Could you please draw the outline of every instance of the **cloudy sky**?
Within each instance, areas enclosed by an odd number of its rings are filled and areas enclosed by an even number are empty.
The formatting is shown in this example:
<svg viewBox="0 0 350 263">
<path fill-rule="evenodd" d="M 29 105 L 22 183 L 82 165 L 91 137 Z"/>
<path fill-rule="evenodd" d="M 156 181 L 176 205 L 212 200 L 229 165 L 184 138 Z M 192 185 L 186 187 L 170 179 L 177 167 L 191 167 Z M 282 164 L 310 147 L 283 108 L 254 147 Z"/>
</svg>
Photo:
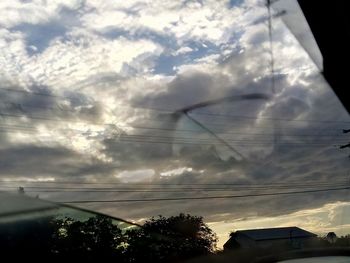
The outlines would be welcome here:
<svg viewBox="0 0 350 263">
<path fill-rule="evenodd" d="M 0 6 L 0 161 L 1 190 L 14 191 L 22 185 L 27 194 L 45 199 L 64 202 L 87 201 L 117 201 L 113 202 L 83 202 L 76 205 L 138 222 L 155 215 L 174 215 L 180 212 L 202 215 L 224 242 L 231 230 L 251 228 L 296 225 L 318 233 L 333 231 L 344 233 L 350 230 L 348 192 L 340 189 L 347 185 L 349 174 L 349 153 L 337 147 L 347 142 L 348 136 L 341 131 L 350 125 L 349 116 L 321 75 L 322 59 L 294 0 L 279 0 L 271 10 L 271 32 L 269 28 L 268 10 L 263 0 L 197 1 L 113 1 L 75 0 L 67 1 L 24 0 L 20 1 L 1 1 Z"/>
</svg>

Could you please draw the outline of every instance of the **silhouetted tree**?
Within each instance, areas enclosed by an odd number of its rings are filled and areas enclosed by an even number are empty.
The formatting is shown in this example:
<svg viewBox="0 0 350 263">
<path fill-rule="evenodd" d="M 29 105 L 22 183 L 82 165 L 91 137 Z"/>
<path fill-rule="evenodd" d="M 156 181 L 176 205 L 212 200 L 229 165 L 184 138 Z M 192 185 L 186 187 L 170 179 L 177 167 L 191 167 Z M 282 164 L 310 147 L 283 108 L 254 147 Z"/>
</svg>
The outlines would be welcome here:
<svg viewBox="0 0 350 263">
<path fill-rule="evenodd" d="M 85 261 L 94 261 L 104 259 L 116 259 L 122 263 L 124 248 L 122 231 L 114 224 L 110 218 L 99 215 L 83 221 L 76 220 L 69 218 L 59 219 L 52 217 L 47 217 L 10 222 L 0 223 L 0 250 L 2 255 L 12 256 L 10 258 L 23 257 L 62 259 L 67 259 L 78 258 Z"/>
<path fill-rule="evenodd" d="M 128 231 L 126 235 L 128 246 L 126 252 L 126 258 L 131 262 L 172 262 L 199 256 L 211 254 L 215 249 L 217 240 L 215 233 L 203 222 L 203 217 L 182 214 L 168 218 L 161 216 L 157 218 L 152 218 L 146 222 L 142 228 Z"/>
<path fill-rule="evenodd" d="M 336 234 L 333 232 L 329 232 L 326 236 L 327 241 L 331 244 L 334 244 L 336 242 L 337 238 Z"/>
<path fill-rule="evenodd" d="M 58 220 L 54 223 L 57 225 L 57 232 L 53 235 L 54 243 L 53 251 L 58 255 L 65 255 L 78 256 L 81 258 L 89 259 L 108 258 L 112 259 L 121 258 L 124 250 L 123 241 L 124 241 L 123 234 L 120 228 L 112 223 L 112 219 L 101 215 L 96 215 L 98 216 L 92 217 L 85 221 L 77 221 L 70 218 L 66 218 L 62 220 Z"/>
<path fill-rule="evenodd" d="M 26 257 L 35 256 L 45 257 L 51 255 L 52 249 L 55 243 L 54 235 L 57 233 L 58 229 L 53 218 L 48 216 L 49 217 L 33 218 L 27 219 L 16 221 L 17 220 L 1 222 L 0 225 L 0 247 L 1 255 L 6 258 L 6 256 L 11 256 L 11 258 L 26 256 Z"/>
<path fill-rule="evenodd" d="M 13 257 L 45 258 L 64 260 L 78 259 L 82 261 L 102 261 L 113 260 L 117 262 L 172 262 L 210 254 L 215 250 L 217 238 L 215 234 L 203 221 L 202 217 L 181 214 L 177 216 L 152 218 L 142 227 L 124 232 L 108 217 L 100 215 L 82 221 L 70 218 L 57 218 L 53 217 L 31 218 L 23 220 L 0 223 L 0 254 Z"/>
</svg>

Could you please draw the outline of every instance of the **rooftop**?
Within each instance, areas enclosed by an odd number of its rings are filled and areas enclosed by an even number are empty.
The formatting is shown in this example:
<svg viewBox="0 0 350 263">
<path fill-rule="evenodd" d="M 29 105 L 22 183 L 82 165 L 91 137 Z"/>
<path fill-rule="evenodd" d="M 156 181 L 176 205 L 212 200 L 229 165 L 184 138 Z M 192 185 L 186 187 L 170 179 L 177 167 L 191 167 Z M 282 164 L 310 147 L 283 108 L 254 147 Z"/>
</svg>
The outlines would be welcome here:
<svg viewBox="0 0 350 263">
<path fill-rule="evenodd" d="M 235 232 L 235 234 L 239 234 L 247 236 L 247 237 L 256 241 L 269 240 L 277 239 L 296 238 L 315 237 L 316 235 L 312 233 L 302 229 L 294 226 L 295 227 L 291 227 L 269 228 L 262 229 L 244 230 L 240 230 Z"/>
</svg>

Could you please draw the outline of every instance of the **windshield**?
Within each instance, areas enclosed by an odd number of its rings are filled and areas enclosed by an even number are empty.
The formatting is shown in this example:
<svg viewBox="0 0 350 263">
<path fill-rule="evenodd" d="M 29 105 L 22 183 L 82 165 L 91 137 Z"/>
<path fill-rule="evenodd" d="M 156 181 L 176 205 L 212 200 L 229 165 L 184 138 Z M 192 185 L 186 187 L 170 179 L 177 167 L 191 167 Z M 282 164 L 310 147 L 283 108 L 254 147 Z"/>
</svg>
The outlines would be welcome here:
<svg viewBox="0 0 350 263">
<path fill-rule="evenodd" d="M 179 215 L 199 216 L 217 238 L 209 252 L 224 250 L 224 244 L 246 246 L 238 237 L 242 235 L 256 244 L 264 238 L 270 243 L 277 236 L 291 243 L 294 249 L 304 242 L 294 243 L 295 226 L 310 238 L 318 235 L 323 241 L 344 239 L 340 246 L 347 246 L 350 231 L 349 202 L 349 169 L 348 146 L 350 117 L 322 75 L 322 56 L 310 29 L 296 1 L 231 0 L 227 1 L 73 1 L 4 1 L 0 6 L 0 191 L 81 207 L 140 224 L 160 215 L 166 218 Z M 271 229 L 263 234 L 248 232 L 257 229 Z"/>
</svg>

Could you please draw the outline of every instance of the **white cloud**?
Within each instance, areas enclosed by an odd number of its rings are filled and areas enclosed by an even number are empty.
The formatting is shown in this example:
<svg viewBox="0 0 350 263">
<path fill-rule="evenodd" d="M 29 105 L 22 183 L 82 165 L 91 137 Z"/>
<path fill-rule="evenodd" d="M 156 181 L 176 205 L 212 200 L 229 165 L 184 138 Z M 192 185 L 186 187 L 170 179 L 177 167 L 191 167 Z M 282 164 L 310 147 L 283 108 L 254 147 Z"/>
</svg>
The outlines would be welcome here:
<svg viewBox="0 0 350 263">
<path fill-rule="evenodd" d="M 95 8 L 98 12 L 88 14 L 82 18 L 86 27 L 93 29 L 103 31 L 113 28 L 117 28 L 134 32 L 138 30 L 148 29 L 163 35 L 174 36 L 178 43 L 183 43 L 189 40 L 209 41 L 218 44 L 226 42 L 231 35 L 233 31 L 245 25 L 244 18 L 245 13 L 244 9 L 237 8 L 228 9 L 228 1 L 207 1 L 203 4 L 196 2 L 181 3 L 180 1 L 129 1 L 131 3 L 87 1 L 86 6 L 90 8 Z M 246 6 L 252 7 L 251 3 Z"/>
<path fill-rule="evenodd" d="M 54 182 L 55 180 L 55 178 L 53 177 L 35 177 L 37 178 L 29 177 L 18 177 L 14 179 L 12 178 L 8 178 L 4 177 L 3 176 L 2 181 L 7 182 L 40 182 Z"/>
<path fill-rule="evenodd" d="M 7 47 L 6 51 L 2 49 L 4 53 L 2 57 L 1 65 L 4 73 L 14 78 L 21 79 L 29 83 L 34 79 L 36 83 L 43 85 L 47 85 L 57 90 L 70 88 L 74 90 L 74 85 L 84 80 L 89 76 L 110 72 L 120 73 L 124 64 L 134 63 L 136 68 L 142 72 L 147 70 L 147 65 L 142 65 L 147 57 L 160 53 L 162 49 L 159 45 L 148 40 L 130 41 L 125 38 L 121 38 L 117 40 L 107 41 L 91 34 L 87 36 L 84 32 L 78 31 L 74 31 L 69 34 L 69 41 L 55 40 L 43 53 L 29 57 L 26 53 L 23 38 L 20 33 L 12 36 L 10 40 L 5 39 L 2 45 Z"/>
<path fill-rule="evenodd" d="M 188 53 L 192 51 L 193 51 L 193 49 L 189 47 L 185 46 L 186 47 L 182 47 L 177 50 L 174 53 L 175 56 Z"/>
<path fill-rule="evenodd" d="M 168 171 L 160 173 L 160 175 L 164 177 L 180 175 L 186 172 L 192 172 L 193 169 L 189 167 L 182 167 L 180 168 L 179 168 Z"/>
<path fill-rule="evenodd" d="M 18 2 L 0 3 L 0 77 L 4 88 L 46 93 L 55 95 L 46 97 L 28 93 L 0 91 L 1 103 L 17 103 L 28 106 L 18 119 L 2 116 L 14 112 L 0 106 L 0 117 L 3 125 L 18 125 L 9 132 L 0 134 L 1 148 L 10 167 L 0 166 L 1 171 L 8 178 L 24 178 L 24 171 L 32 172 L 25 179 L 41 180 L 69 178 L 94 182 L 156 182 L 200 184 L 240 182 L 250 183 L 281 182 L 290 180 L 327 180 L 343 176 L 348 160 L 336 148 L 332 149 L 330 137 L 320 143 L 320 126 L 328 134 L 339 128 L 339 124 L 329 123 L 297 122 L 308 119 L 348 121 L 348 116 L 328 87 L 309 58 L 281 22 L 274 22 L 273 40 L 277 92 L 274 96 L 271 91 L 270 59 L 267 26 L 263 23 L 253 23 L 266 15 L 266 7 L 259 1 L 246 1 L 241 5 L 228 9 L 228 1 L 187 2 L 171 1 L 96 1 L 62 3 L 47 1 L 47 5 L 36 2 L 22 5 Z M 267 226 L 267 220 L 276 225 L 299 223 L 307 227 L 314 225 L 330 229 L 333 225 L 324 225 L 326 215 L 322 212 L 304 210 L 342 199 L 340 195 L 325 195 L 321 198 L 311 195 L 307 202 L 301 198 L 226 200 L 203 202 L 177 202 L 152 204 L 148 206 L 133 204 L 86 206 L 122 217 L 137 219 L 159 214 L 171 215 L 180 212 L 195 213 L 223 225 L 217 228 L 220 235 L 229 229 L 222 221 L 254 216 L 250 221 L 233 221 L 241 227 Z M 247 158 L 240 163 L 232 157 L 230 150 L 204 129 L 184 116 L 176 123 L 170 111 L 200 102 L 255 92 L 271 94 L 271 99 L 259 101 L 253 100 L 227 103 L 192 111 L 192 116 L 224 139 Z M 335 226 L 340 210 L 326 205 L 322 210 L 331 209 L 332 213 L 328 218 Z M 149 193 L 149 197 L 177 197 L 188 193 Z M 271 119 L 277 116 L 292 119 L 278 127 Z M 280 148 L 273 146 L 274 131 L 279 131 Z M 118 198 L 141 198 L 137 193 L 119 194 Z M 69 197 L 48 194 L 44 197 L 56 200 Z M 100 194 L 99 198 L 117 199 L 114 194 Z M 62 11 L 70 8 L 69 19 L 63 19 Z M 45 33 L 58 28 L 58 32 L 45 39 Z M 13 27 L 29 23 L 29 28 Z M 311 138 L 298 135 L 315 134 Z M 306 144 L 292 147 L 295 142 Z M 42 168 L 40 162 L 48 163 Z M 32 119 L 38 115 L 43 119 Z"/>
<path fill-rule="evenodd" d="M 11 1 L 2 1 L 0 4 L 0 25 L 7 27 L 12 27 L 22 23 L 35 24 L 46 23 L 51 20 L 56 18 L 59 11 L 63 8 L 73 9 L 77 9 L 81 5 L 82 1 L 81 0 L 49 1 L 43 1 L 39 0 L 31 1 L 27 3 L 17 0 Z"/>
<path fill-rule="evenodd" d="M 154 175 L 155 173 L 153 169 L 146 169 L 144 170 L 124 171 L 115 176 L 117 178 L 122 182 L 126 183 L 145 182 L 150 181 Z"/>
</svg>

